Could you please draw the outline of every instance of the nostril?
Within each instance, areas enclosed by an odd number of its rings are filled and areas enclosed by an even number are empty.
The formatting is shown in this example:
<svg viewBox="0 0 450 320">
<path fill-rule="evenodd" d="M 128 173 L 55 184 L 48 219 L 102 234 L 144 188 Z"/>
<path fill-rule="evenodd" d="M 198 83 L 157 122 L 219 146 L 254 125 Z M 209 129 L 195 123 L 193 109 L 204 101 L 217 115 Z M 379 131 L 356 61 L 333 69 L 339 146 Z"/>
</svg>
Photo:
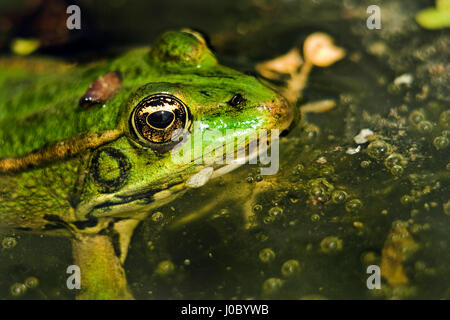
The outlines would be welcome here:
<svg viewBox="0 0 450 320">
<path fill-rule="evenodd" d="M 237 94 L 233 96 L 228 103 L 230 105 L 234 107 L 238 107 L 245 102 L 245 98 L 240 94 Z"/>
</svg>

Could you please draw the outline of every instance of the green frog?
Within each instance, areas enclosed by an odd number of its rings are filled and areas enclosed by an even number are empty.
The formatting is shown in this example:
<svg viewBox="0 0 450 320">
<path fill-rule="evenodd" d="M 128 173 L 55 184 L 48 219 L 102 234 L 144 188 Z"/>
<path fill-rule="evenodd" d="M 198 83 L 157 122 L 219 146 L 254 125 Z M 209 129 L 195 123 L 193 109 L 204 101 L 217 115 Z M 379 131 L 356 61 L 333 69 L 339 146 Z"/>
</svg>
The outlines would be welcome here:
<svg viewBox="0 0 450 320">
<path fill-rule="evenodd" d="M 238 138 L 252 130 L 286 130 L 296 116 L 292 104 L 270 86 L 254 76 L 245 74 L 219 64 L 204 38 L 197 32 L 185 29 L 163 33 L 153 46 L 135 49 L 111 60 L 78 65 L 39 58 L 0 58 L 0 227 L 25 232 L 47 233 L 72 237 L 74 264 L 81 268 L 81 289 L 78 299 L 132 299 L 123 267 L 132 233 L 140 221 L 155 209 L 182 195 L 187 189 L 202 186 L 207 180 L 222 175 L 237 166 L 221 164 L 208 165 L 194 158 L 184 162 L 175 161 L 172 152 L 178 145 L 189 143 L 189 132 L 225 131 L 233 128 Z M 213 150 L 223 144 L 223 139 L 203 139 L 202 150 Z"/>
</svg>

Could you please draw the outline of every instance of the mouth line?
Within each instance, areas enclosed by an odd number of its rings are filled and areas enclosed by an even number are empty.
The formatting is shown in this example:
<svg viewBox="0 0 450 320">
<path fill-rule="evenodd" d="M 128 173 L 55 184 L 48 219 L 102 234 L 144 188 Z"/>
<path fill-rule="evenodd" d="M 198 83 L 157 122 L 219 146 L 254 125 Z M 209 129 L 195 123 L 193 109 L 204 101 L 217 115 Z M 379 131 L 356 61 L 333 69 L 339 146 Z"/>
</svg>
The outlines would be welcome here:
<svg viewBox="0 0 450 320">
<path fill-rule="evenodd" d="M 155 194 L 169 189 L 173 186 L 178 184 L 174 183 L 166 188 L 162 188 L 152 189 L 148 191 L 137 193 L 130 195 L 114 195 L 114 198 L 112 200 L 108 200 L 93 206 L 86 215 L 88 219 L 99 217 L 93 214 L 99 210 L 103 210 L 106 212 L 120 206 L 135 203 L 143 207 L 147 206 L 155 202 Z M 125 213 L 128 210 L 124 210 L 119 213 Z M 110 215 L 106 214 L 104 216 L 114 216 L 115 214 Z M 176 194 L 177 192 L 172 191 L 171 194 Z"/>
<path fill-rule="evenodd" d="M 271 136 L 267 134 L 265 146 L 261 143 L 259 138 L 252 140 L 245 144 L 245 147 L 239 148 L 233 152 L 233 159 L 231 163 L 226 164 L 216 165 L 210 179 L 214 179 L 233 171 L 245 164 L 249 163 L 256 158 L 257 158 L 260 152 L 266 152 L 271 140 Z M 93 214 L 99 210 L 108 211 L 121 206 L 140 201 L 139 205 L 143 207 L 147 206 L 157 201 L 154 196 L 160 192 L 168 190 L 179 183 L 168 184 L 167 188 L 158 188 L 130 195 L 116 195 L 111 199 L 95 205 L 94 205 L 85 216 L 90 219 L 99 217 Z M 245 149 L 244 156 L 243 158 L 235 158 L 234 155 L 243 149 Z M 256 139 L 256 148 L 250 154 L 249 149 L 250 144 L 255 141 Z M 177 191 L 171 190 L 169 195 L 174 195 L 187 188 L 183 188 Z M 195 160 L 190 162 L 190 164 L 194 164 Z M 209 166 L 214 167 L 214 162 Z"/>
<path fill-rule="evenodd" d="M 155 201 L 153 201 L 153 195 L 162 190 L 161 189 L 153 190 L 148 192 L 138 193 L 130 196 L 126 196 L 116 195 L 115 198 L 117 201 L 108 200 L 92 207 L 85 217 L 94 218 L 96 217 L 93 214 L 95 211 L 104 209 L 107 210 L 118 206 L 128 204 L 140 200 L 147 200 L 142 205 L 148 204 L 146 205 L 150 204 Z"/>
</svg>

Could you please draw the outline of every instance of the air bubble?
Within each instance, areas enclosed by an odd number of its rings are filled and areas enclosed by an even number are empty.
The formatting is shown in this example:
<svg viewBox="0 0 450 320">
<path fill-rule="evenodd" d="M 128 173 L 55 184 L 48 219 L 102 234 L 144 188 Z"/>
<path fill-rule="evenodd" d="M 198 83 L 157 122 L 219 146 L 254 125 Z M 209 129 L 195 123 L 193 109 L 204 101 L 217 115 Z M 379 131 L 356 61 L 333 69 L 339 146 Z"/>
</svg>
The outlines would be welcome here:
<svg viewBox="0 0 450 320">
<path fill-rule="evenodd" d="M 363 205 L 363 203 L 358 199 L 354 199 L 349 201 L 348 201 L 345 206 L 346 211 L 350 213 L 354 213 L 358 212 L 362 209 Z"/>
<path fill-rule="evenodd" d="M 421 121 L 417 126 L 418 131 L 423 134 L 428 134 L 432 132 L 433 130 L 433 124 L 431 122 L 427 121 Z"/>
<path fill-rule="evenodd" d="M 401 204 L 405 206 L 409 206 L 414 202 L 414 198 L 412 196 L 408 195 L 403 195 L 400 200 Z"/>
<path fill-rule="evenodd" d="M 169 260 L 164 260 L 159 263 L 155 271 L 155 273 L 156 273 L 162 276 L 166 276 L 172 274 L 175 269 L 175 265 Z"/>
<path fill-rule="evenodd" d="M 442 136 L 438 136 L 433 140 L 433 144 L 437 150 L 442 150 L 448 147 L 449 143 L 450 143 L 449 138 Z"/>
<path fill-rule="evenodd" d="M 159 222 L 164 218 L 164 214 L 161 212 L 155 212 L 152 216 L 152 220 L 155 222 Z"/>
<path fill-rule="evenodd" d="M 346 192 L 342 190 L 337 190 L 332 193 L 332 201 L 337 204 L 345 202 L 348 196 Z"/>
<path fill-rule="evenodd" d="M 283 209 L 277 206 L 276 207 L 272 207 L 268 212 L 269 216 L 273 217 L 274 218 L 282 215 L 283 213 Z"/>
<path fill-rule="evenodd" d="M 259 258 L 262 262 L 267 263 L 268 263 L 274 260 L 276 256 L 273 250 L 269 248 L 263 248 L 259 253 Z"/>
<path fill-rule="evenodd" d="M 330 254 L 336 253 L 342 250 L 342 240 L 337 237 L 331 236 L 330 236 L 323 239 L 320 244 L 321 250 L 323 253 Z"/>
<path fill-rule="evenodd" d="M 263 282 L 263 293 L 266 294 L 273 294 L 280 290 L 283 285 L 283 280 L 278 278 L 270 278 Z"/>
<path fill-rule="evenodd" d="M 292 259 L 285 262 L 284 262 L 281 268 L 281 272 L 283 276 L 288 277 L 295 275 L 299 273 L 300 273 L 301 269 L 299 261 Z"/>
<path fill-rule="evenodd" d="M 399 176 L 403 173 L 404 169 L 402 166 L 398 165 L 394 165 L 391 169 L 391 174 L 395 176 Z"/>
<path fill-rule="evenodd" d="M 22 283 L 14 283 L 10 288 L 10 292 L 13 297 L 19 297 L 23 295 L 24 295 L 27 290 L 27 287 Z"/>
<path fill-rule="evenodd" d="M 442 128 L 446 129 L 450 129 L 450 110 L 446 110 L 440 114 L 439 120 L 439 124 Z"/>
<path fill-rule="evenodd" d="M 412 124 L 416 126 L 417 125 L 422 121 L 425 120 L 425 116 L 423 112 L 424 111 L 419 110 L 415 110 L 411 112 L 409 116 L 409 120 Z"/>
<path fill-rule="evenodd" d="M 377 160 L 381 160 L 388 156 L 392 151 L 392 150 L 391 146 L 387 143 L 381 140 L 376 140 L 372 142 L 371 142 L 367 148 L 367 154 L 372 158 Z"/>
<path fill-rule="evenodd" d="M 398 153 L 393 153 L 387 157 L 384 162 L 386 168 L 390 169 L 397 165 L 404 167 L 406 166 L 408 162 L 407 159 L 400 154 Z"/>
<path fill-rule="evenodd" d="M 253 207 L 253 212 L 256 213 L 261 212 L 262 208 L 262 205 L 258 204 L 255 204 Z"/>
<path fill-rule="evenodd" d="M 13 237 L 5 237 L 2 241 L 2 247 L 5 249 L 9 249 L 14 248 L 17 244 L 17 240 Z"/>
<path fill-rule="evenodd" d="M 34 277 L 28 277 L 24 282 L 25 286 L 30 289 L 35 288 L 39 285 L 39 281 L 38 278 Z"/>
<path fill-rule="evenodd" d="M 364 169 L 369 167 L 370 165 L 370 161 L 369 161 L 363 160 L 365 161 L 361 161 L 360 166 L 361 168 L 365 168 Z"/>
</svg>

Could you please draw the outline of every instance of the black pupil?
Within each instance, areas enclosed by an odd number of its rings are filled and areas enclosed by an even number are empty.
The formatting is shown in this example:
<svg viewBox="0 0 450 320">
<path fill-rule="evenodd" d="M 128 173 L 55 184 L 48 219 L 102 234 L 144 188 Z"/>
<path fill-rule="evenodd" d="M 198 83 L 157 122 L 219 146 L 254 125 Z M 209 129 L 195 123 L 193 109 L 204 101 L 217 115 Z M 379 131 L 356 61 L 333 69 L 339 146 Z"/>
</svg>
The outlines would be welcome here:
<svg viewBox="0 0 450 320">
<path fill-rule="evenodd" d="M 173 121 L 174 119 L 174 115 L 172 112 L 166 111 L 157 111 L 148 115 L 147 120 L 150 125 L 156 128 L 160 129 L 164 129 L 168 127 Z"/>
<path fill-rule="evenodd" d="M 231 99 L 230 103 L 232 106 L 236 106 L 240 104 L 243 100 L 243 98 L 241 94 L 237 94 Z"/>
</svg>

